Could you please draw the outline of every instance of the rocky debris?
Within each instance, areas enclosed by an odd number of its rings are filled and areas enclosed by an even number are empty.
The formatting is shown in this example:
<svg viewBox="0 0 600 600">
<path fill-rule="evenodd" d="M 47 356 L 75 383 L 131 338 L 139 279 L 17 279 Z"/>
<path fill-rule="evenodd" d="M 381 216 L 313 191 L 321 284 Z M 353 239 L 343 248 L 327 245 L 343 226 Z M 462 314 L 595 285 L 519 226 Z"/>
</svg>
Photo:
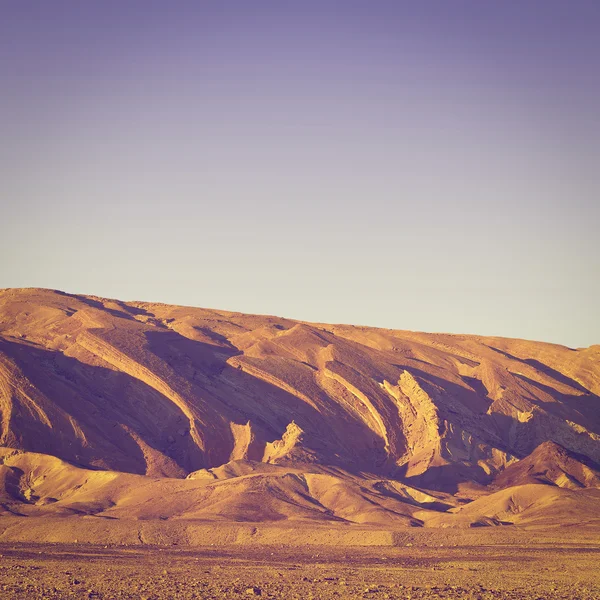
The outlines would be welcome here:
<svg viewBox="0 0 600 600">
<path fill-rule="evenodd" d="M 529 545 L 525 536 L 507 552 L 507 544 L 478 546 L 467 544 L 457 547 L 424 546 L 415 542 L 414 547 L 380 548 L 321 548 L 317 560 L 313 549 L 279 546 L 273 554 L 273 547 L 254 547 L 251 551 L 242 547 L 202 548 L 183 550 L 158 547 L 133 550 L 95 546 L 51 545 L 45 547 L 34 544 L 11 545 L 1 544 L 3 557 L 0 567 L 0 597 L 4 600 L 28 598 L 86 598 L 95 600 L 230 599 L 252 597 L 298 600 L 308 599 L 429 600 L 437 599 L 456 600 L 591 600 L 600 597 L 600 580 L 597 570 L 597 545 L 578 537 L 576 531 L 571 533 L 575 548 L 568 544 L 554 549 L 549 544 L 539 545 L 532 533 Z M 36 553 L 39 547 L 46 548 L 42 554 Z"/>
</svg>

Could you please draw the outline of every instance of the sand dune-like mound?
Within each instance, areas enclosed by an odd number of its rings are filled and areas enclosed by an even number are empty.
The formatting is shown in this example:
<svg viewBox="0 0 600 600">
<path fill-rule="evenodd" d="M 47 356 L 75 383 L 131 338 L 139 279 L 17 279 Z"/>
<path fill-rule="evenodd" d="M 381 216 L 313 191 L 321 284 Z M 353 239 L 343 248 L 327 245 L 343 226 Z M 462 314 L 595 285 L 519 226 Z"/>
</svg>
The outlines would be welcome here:
<svg viewBox="0 0 600 600">
<path fill-rule="evenodd" d="M 551 344 L 480 336 L 432 334 L 352 326 L 304 323 L 283 318 L 140 302 L 128 302 L 40 289 L 0 290 L 0 446 L 0 504 L 5 514 L 80 516 L 110 519 L 261 521 L 299 520 L 403 526 L 458 525 L 477 521 L 527 523 L 524 514 L 553 513 L 573 506 L 585 513 L 594 507 L 600 457 L 600 346 L 577 350 Z M 514 487 L 519 500 L 527 492 L 540 497 L 512 519 L 494 504 Z"/>
<path fill-rule="evenodd" d="M 460 509 L 454 509 L 451 514 L 437 515 L 430 520 L 430 525 L 447 527 L 503 525 L 512 524 L 543 527 L 554 527 L 579 525 L 600 526 L 600 489 L 594 488 L 577 491 L 540 484 L 526 484 L 505 489 L 477 499 Z"/>
<path fill-rule="evenodd" d="M 338 470 L 333 474 L 326 469 L 308 469 L 246 463 L 242 461 L 222 467 L 216 471 L 228 474 L 222 478 L 193 474 L 186 479 L 158 478 L 111 471 L 81 469 L 51 456 L 2 448 L 0 452 L 0 507 L 4 514 L 28 516 L 91 516 L 108 519 L 168 520 L 175 519 L 251 522 L 288 520 L 322 521 L 422 526 L 424 521 L 412 517 L 413 513 L 438 503 L 437 499 L 423 492 L 395 482 L 355 476 Z"/>
</svg>

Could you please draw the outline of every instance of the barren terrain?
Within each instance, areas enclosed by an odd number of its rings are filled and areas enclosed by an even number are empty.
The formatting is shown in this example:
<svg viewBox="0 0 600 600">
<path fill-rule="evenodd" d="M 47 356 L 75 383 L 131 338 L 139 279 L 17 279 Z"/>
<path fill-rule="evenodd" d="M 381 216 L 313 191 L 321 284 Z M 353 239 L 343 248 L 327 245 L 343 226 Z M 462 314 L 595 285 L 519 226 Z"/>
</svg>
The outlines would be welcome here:
<svg viewBox="0 0 600 600">
<path fill-rule="evenodd" d="M 438 597 L 597 598 L 596 565 L 600 534 L 600 346 L 578 349 L 537 342 L 467 335 L 431 334 L 354 326 L 305 323 L 282 318 L 140 302 L 127 302 L 39 289 L 0 290 L 0 528 L 2 597 L 166 597 L 235 597 L 241 594 L 288 597 Z"/>
<path fill-rule="evenodd" d="M 135 599 L 248 598 L 252 597 L 298 599 L 368 598 L 377 599 L 510 599 L 541 600 L 564 599 L 591 600 L 600 597 L 597 569 L 600 548 L 574 534 L 571 543 L 551 538 L 541 542 L 536 535 L 527 534 L 508 540 L 496 539 L 490 544 L 482 544 L 455 530 L 455 536 L 443 538 L 447 545 L 415 538 L 396 547 L 334 547 L 285 545 L 239 546 L 188 548 L 5 544 L 0 545 L 0 593 L 2 598 L 126 598 Z"/>
</svg>

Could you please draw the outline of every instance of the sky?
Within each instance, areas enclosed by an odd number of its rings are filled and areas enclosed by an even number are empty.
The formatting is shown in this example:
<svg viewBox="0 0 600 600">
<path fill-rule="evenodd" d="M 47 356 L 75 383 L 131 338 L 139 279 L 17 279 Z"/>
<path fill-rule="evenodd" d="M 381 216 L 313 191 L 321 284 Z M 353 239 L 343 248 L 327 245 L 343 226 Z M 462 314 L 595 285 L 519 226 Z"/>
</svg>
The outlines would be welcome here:
<svg viewBox="0 0 600 600">
<path fill-rule="evenodd" d="M 0 287 L 43 287 L 128 300 L 143 300 L 275 315 L 310 321 L 357 324 L 422 331 L 496 335 L 554 342 L 576 348 L 600 342 L 600 2 L 580 0 L 433 1 L 405 2 L 401 0 L 203 1 L 106 0 L 101 2 L 20 0 L 0 2 Z"/>
</svg>

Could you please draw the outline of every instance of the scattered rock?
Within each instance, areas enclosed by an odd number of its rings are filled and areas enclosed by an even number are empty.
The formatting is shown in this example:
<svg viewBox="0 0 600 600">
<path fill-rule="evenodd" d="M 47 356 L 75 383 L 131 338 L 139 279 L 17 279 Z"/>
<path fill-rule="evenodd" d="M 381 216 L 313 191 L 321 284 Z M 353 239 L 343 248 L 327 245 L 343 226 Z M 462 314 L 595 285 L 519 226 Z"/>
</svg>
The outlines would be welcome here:
<svg viewBox="0 0 600 600">
<path fill-rule="evenodd" d="M 251 595 L 257 596 L 261 596 L 262 595 L 262 591 L 260 587 L 254 586 L 246 589 L 246 594 Z"/>
</svg>

